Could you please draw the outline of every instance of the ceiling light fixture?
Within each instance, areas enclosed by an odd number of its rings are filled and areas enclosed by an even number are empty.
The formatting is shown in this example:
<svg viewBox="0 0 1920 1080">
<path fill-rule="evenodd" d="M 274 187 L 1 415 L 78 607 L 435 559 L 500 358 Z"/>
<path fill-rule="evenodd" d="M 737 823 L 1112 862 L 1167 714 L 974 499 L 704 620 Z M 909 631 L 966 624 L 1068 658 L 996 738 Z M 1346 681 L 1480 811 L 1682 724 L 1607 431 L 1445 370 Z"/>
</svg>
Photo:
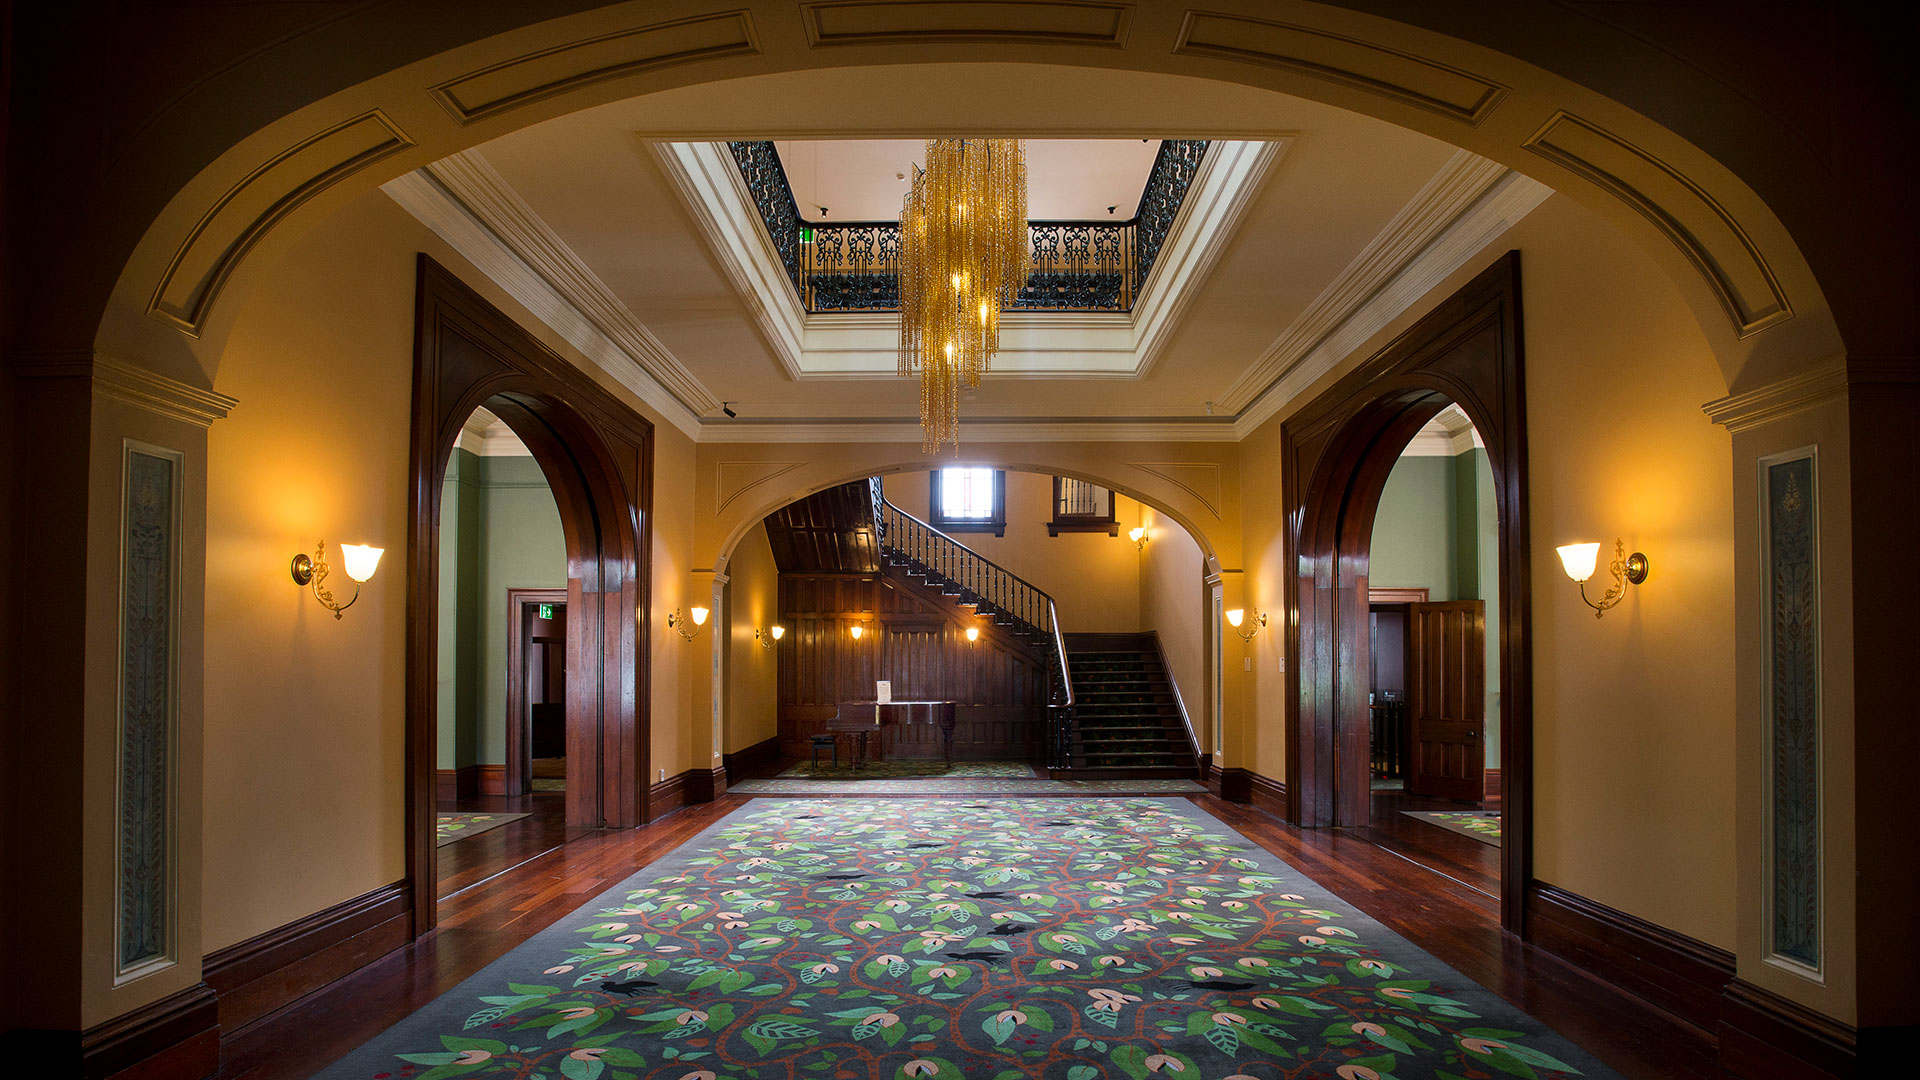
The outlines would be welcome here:
<svg viewBox="0 0 1920 1080">
<path fill-rule="evenodd" d="M 958 445 L 958 398 L 961 387 L 977 388 L 999 346 L 1000 311 L 1013 302 L 1028 276 L 1027 174 L 1024 143 L 1009 139 L 935 139 L 926 144 L 926 169 L 916 169 L 901 215 L 899 374 L 919 374 L 924 453 L 936 453 L 943 444 Z"/>
</svg>

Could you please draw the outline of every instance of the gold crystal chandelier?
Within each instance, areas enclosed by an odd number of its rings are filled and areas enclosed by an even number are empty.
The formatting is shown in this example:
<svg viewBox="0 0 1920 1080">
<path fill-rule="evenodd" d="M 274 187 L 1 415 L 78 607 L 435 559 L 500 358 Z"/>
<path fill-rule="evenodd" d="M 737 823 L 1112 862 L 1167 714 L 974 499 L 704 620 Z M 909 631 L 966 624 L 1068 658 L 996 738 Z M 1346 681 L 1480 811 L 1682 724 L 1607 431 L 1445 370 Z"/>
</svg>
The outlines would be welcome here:
<svg viewBox="0 0 1920 1080">
<path fill-rule="evenodd" d="M 921 376 L 920 403 L 924 453 L 935 453 L 944 443 L 958 444 L 958 402 L 960 385 L 977 388 L 998 346 L 999 315 L 1025 284 L 1028 272 L 1027 178 L 1024 143 L 1010 139 L 935 139 L 927 141 L 925 169 L 916 169 L 901 217 L 899 374 Z"/>
</svg>

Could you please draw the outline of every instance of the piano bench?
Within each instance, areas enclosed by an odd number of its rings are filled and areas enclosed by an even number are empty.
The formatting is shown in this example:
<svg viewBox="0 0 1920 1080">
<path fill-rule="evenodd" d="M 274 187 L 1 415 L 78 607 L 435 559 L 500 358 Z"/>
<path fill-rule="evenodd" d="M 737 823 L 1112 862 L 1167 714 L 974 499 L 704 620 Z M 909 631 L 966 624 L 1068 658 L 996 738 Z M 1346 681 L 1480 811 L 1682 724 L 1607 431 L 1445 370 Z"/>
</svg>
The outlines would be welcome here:
<svg viewBox="0 0 1920 1080">
<path fill-rule="evenodd" d="M 838 766 L 838 741 L 837 736 L 830 734 L 814 734 L 809 738 L 811 753 L 811 767 L 818 768 L 818 751 L 824 747 L 831 751 L 833 765 Z"/>
</svg>

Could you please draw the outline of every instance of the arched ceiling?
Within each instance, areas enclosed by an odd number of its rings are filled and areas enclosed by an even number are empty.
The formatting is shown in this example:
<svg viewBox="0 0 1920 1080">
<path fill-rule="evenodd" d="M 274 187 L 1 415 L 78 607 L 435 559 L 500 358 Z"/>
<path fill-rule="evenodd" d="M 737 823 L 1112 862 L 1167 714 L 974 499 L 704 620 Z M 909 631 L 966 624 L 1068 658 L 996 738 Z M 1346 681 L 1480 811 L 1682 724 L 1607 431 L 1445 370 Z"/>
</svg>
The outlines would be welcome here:
<svg viewBox="0 0 1920 1080">
<path fill-rule="evenodd" d="M 507 134 L 387 186 L 395 199 L 484 267 L 517 260 L 611 332 L 683 407 L 694 431 L 790 438 L 809 427 L 916 423 L 917 384 L 895 375 L 892 316 L 805 316 L 796 310 L 791 344 L 774 309 L 793 305 L 775 271 L 756 277 L 741 252 L 763 235 L 725 220 L 752 216 L 750 207 L 718 205 L 685 175 L 701 168 L 689 150 L 725 137 L 773 138 L 777 145 L 838 149 L 869 136 L 937 135 L 966 115 L 996 114 L 1003 134 L 1105 136 L 1108 142 L 1052 141 L 1066 163 L 1080 147 L 1091 170 L 1113 173 L 1126 161 L 1112 146 L 1148 147 L 1147 137 L 1209 137 L 1240 172 L 1190 199 L 1191 258 L 1167 261 L 1132 315 L 1025 314 L 994 374 L 962 403 L 968 418 L 1037 427 L 1085 419 L 1177 426 L 1180 438 L 1231 439 L 1285 403 L 1275 384 L 1306 385 L 1345 354 L 1330 345 L 1364 339 L 1425 292 L 1407 283 L 1439 280 L 1549 194 L 1540 184 L 1421 133 L 1328 105 L 1219 82 L 1087 69 L 1054 71 L 1048 98 L 1037 102 L 990 88 L 1020 85 L 1018 65 L 927 65 L 764 76 L 675 90 L 566 115 Z M 973 100 L 967 109 L 880 102 L 903 83 L 933 103 Z M 729 168 L 716 148 L 704 160 L 713 174 Z M 1483 238 L 1472 246 L 1445 242 L 1462 231 Z M 473 250 L 476 220 L 490 248 Z"/>
</svg>

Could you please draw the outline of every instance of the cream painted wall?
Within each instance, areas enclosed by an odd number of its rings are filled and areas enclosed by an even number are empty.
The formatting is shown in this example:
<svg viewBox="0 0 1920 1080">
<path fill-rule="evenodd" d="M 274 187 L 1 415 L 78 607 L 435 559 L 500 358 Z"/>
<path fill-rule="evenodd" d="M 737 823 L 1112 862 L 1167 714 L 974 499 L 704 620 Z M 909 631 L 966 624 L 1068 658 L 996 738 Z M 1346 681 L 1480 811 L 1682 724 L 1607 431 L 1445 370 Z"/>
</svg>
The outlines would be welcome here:
<svg viewBox="0 0 1920 1080">
<path fill-rule="evenodd" d="M 1115 517 L 1121 522 L 1119 537 L 1098 533 L 1067 533 L 1049 537 L 1046 525 L 1051 518 L 1052 475 L 1010 470 L 1006 474 L 1007 529 L 1004 538 L 981 532 L 957 533 L 956 538 L 981 555 L 1022 577 L 1053 596 L 1064 633 L 1133 632 L 1140 629 L 1139 585 L 1140 565 L 1137 550 L 1124 534 L 1141 519 L 1142 505 L 1123 495 L 1115 495 Z M 930 472 L 893 473 L 883 479 L 886 498 L 907 513 L 928 521 Z"/>
<path fill-rule="evenodd" d="M 231 287 L 242 310 L 220 362 L 216 388 L 242 403 L 209 433 L 206 672 L 205 949 L 215 950 L 403 877 L 404 635 L 407 474 L 416 252 L 426 251 L 561 355 L 590 371 L 598 370 L 381 193 L 356 200 L 292 246 L 278 262 L 251 262 Z M 663 624 L 666 611 L 703 600 L 685 570 L 693 539 L 693 443 L 622 387 L 598 373 L 599 382 L 655 423 L 652 764 L 672 775 L 691 766 L 691 686 L 706 673 L 705 651 L 691 648 Z M 287 559 L 320 539 L 371 542 L 389 549 L 385 562 L 356 606 L 337 622 L 285 576 Z M 310 376 L 312 385 L 296 393 L 287 380 L 293 372 Z"/>
<path fill-rule="evenodd" d="M 1140 630 L 1156 633 L 1190 723 L 1203 748 L 1210 745 L 1206 716 L 1206 658 L 1203 625 L 1208 613 L 1202 552 L 1185 530 L 1150 508 L 1143 508 L 1142 524 L 1148 528 L 1148 541 L 1139 558 L 1139 592 Z M 1237 638 L 1228 638 L 1228 664 L 1238 667 Z"/>
<path fill-rule="evenodd" d="M 1733 825 L 1734 645 L 1730 436 L 1704 418 L 1699 407 L 1727 390 L 1696 321 L 1655 262 L 1599 218 L 1563 196 L 1553 197 L 1298 399 L 1303 404 L 1511 248 L 1520 250 L 1530 452 L 1537 878 L 1716 945 L 1732 947 L 1735 923 Z M 1249 594 L 1279 611 L 1284 567 L 1279 476 L 1280 416 L 1240 443 Z M 1616 535 L 1650 556 L 1653 576 L 1619 608 L 1597 621 L 1559 568 L 1553 545 L 1582 538 L 1611 541 Z M 1253 769 L 1270 777 L 1284 776 L 1284 688 L 1276 633 L 1257 640 L 1256 729 L 1248 734 Z"/>
<path fill-rule="evenodd" d="M 754 631 L 765 630 L 778 621 L 778 569 L 774 562 L 764 526 L 751 531 L 736 547 L 729 568 L 730 657 L 723 747 L 726 754 L 739 751 L 777 735 L 777 651 L 763 647 Z"/>
</svg>

